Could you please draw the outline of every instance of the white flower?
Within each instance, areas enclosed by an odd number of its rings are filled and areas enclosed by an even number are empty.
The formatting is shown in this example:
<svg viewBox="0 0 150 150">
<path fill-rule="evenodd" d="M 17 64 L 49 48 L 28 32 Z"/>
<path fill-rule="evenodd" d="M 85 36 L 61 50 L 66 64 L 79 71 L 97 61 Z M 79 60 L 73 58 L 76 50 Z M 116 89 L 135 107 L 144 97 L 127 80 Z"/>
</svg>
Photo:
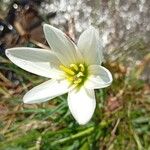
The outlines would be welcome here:
<svg viewBox="0 0 150 150">
<path fill-rule="evenodd" d="M 94 89 L 104 88 L 110 85 L 112 81 L 112 76 L 110 72 L 105 68 L 101 66 L 103 58 L 102 52 L 102 48 L 100 47 L 101 41 L 99 41 L 99 34 L 97 30 L 93 27 L 91 27 L 82 33 L 76 46 L 63 32 L 52 26 L 44 24 L 44 33 L 48 43 L 53 51 L 43 49 L 22 47 L 7 49 L 6 52 L 7 57 L 15 64 L 25 70 L 38 75 L 46 77 L 51 79 L 35 87 L 25 94 L 23 98 L 24 103 L 38 103 L 46 101 L 54 98 L 60 95 L 68 92 L 68 102 L 69 108 L 73 116 L 79 124 L 86 124 L 91 118 L 94 112 L 96 104 Z"/>
</svg>

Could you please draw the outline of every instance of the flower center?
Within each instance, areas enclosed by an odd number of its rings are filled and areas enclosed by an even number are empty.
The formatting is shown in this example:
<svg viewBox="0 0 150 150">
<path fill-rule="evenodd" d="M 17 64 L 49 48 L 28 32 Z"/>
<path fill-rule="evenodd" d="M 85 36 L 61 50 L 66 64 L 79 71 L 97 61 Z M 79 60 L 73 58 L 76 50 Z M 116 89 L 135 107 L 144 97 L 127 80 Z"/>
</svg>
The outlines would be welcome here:
<svg viewBox="0 0 150 150">
<path fill-rule="evenodd" d="M 85 81 L 87 78 L 88 74 L 88 70 L 86 65 L 84 64 L 71 64 L 69 65 L 71 66 L 67 67 L 63 65 L 60 65 L 60 69 L 64 71 L 66 76 L 66 79 L 73 84 L 77 86 L 79 86 L 83 85 Z"/>
</svg>

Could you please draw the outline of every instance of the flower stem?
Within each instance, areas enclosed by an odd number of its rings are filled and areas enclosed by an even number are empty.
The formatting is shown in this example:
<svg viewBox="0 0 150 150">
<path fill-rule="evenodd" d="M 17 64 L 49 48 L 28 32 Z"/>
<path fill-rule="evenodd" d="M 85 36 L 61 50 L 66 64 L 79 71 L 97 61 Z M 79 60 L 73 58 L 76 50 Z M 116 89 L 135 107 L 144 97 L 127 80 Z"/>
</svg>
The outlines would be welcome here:
<svg viewBox="0 0 150 150">
<path fill-rule="evenodd" d="M 60 144 L 73 140 L 74 140 L 81 137 L 89 135 L 94 132 L 94 130 L 98 128 L 99 126 L 99 130 L 100 130 L 106 127 L 110 124 L 111 121 L 101 121 L 101 122 L 98 126 L 92 125 L 94 126 L 88 127 L 88 128 L 84 130 L 79 132 L 79 133 L 72 135 L 71 135 L 68 137 L 60 139 L 57 141 L 53 142 L 52 146 L 53 145 Z"/>
<path fill-rule="evenodd" d="M 65 142 L 76 139 L 83 136 L 91 134 L 94 130 L 95 129 L 93 125 L 92 127 L 90 127 L 85 130 L 78 133 L 65 138 L 59 140 L 53 143 L 53 145 L 65 143 Z"/>
</svg>

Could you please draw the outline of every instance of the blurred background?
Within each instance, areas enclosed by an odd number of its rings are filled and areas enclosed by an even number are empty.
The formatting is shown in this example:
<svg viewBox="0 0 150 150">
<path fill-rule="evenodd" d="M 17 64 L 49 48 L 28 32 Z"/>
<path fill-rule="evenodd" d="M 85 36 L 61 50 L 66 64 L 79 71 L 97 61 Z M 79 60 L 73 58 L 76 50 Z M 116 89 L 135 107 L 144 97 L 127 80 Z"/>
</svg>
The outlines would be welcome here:
<svg viewBox="0 0 150 150">
<path fill-rule="evenodd" d="M 0 150 L 56 150 L 58 149 L 71 150 L 150 150 L 150 0 L 144 0 L 70 0 L 0 0 Z M 114 80 L 111 86 L 105 89 L 96 90 L 97 107 L 94 115 L 92 119 L 87 125 L 79 126 L 75 121 L 69 112 L 66 100 L 67 95 L 61 96 L 52 101 L 36 105 L 31 105 L 23 104 L 22 97 L 28 90 L 48 79 L 39 77 L 29 73 L 19 68 L 8 60 L 5 55 L 5 48 L 21 46 L 47 48 L 48 46 L 44 37 L 42 26 L 43 23 L 48 23 L 57 27 L 63 31 L 76 43 L 79 36 L 85 29 L 92 25 L 98 28 L 101 36 L 101 41 L 104 51 L 105 59 L 103 65 L 107 67 L 112 72 Z"/>
</svg>

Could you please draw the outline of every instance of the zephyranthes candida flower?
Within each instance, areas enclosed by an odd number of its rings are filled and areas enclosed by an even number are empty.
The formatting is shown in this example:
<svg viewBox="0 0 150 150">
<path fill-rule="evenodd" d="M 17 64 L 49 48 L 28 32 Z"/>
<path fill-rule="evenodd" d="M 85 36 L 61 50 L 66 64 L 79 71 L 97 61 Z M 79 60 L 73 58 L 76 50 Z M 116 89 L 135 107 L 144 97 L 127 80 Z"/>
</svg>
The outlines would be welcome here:
<svg viewBox="0 0 150 150">
<path fill-rule="evenodd" d="M 44 33 L 48 43 L 52 50 L 48 50 L 37 48 L 32 48 L 22 47 L 7 49 L 6 52 L 7 57 L 15 64 L 25 70 L 38 75 L 46 77 L 51 79 L 35 87 L 25 94 L 23 98 L 24 103 L 38 103 L 46 101 L 54 98 L 62 94 L 68 93 L 68 97 L 67 99 L 69 108 L 73 116 L 79 124 L 86 124 L 91 118 L 94 112 L 96 104 L 94 89 L 104 88 L 110 85 L 112 81 L 112 76 L 110 72 L 105 68 L 101 66 L 102 61 L 103 59 L 101 43 L 98 31 L 93 27 L 91 27 L 82 33 L 78 41 L 77 46 L 61 31 L 54 27 L 46 24 L 43 25 Z"/>
</svg>

